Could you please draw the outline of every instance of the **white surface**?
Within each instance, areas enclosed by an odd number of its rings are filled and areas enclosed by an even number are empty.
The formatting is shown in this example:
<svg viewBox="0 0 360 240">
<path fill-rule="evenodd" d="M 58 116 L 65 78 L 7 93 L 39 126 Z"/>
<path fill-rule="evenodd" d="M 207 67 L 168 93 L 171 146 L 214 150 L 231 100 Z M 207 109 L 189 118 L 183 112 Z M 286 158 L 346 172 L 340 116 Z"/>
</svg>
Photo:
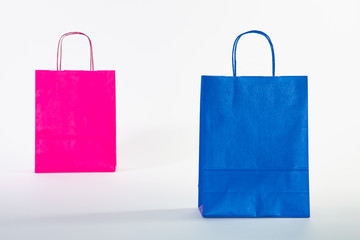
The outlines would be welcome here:
<svg viewBox="0 0 360 240">
<path fill-rule="evenodd" d="M 352 1 L 184 1 L 44 1 L 1 1 L 0 6 L 1 39 L 0 45 L 0 239 L 245 239 L 360 239 L 360 178 L 358 171 L 360 164 L 360 93 L 359 60 L 360 52 L 360 1 Z M 258 29 L 267 32 L 275 45 L 276 75 L 309 75 L 309 99 L 311 219 L 203 219 L 197 211 L 198 134 L 200 75 L 231 75 L 231 52 L 233 41 L 238 34 L 251 29 Z M 34 174 L 34 69 L 55 69 L 57 40 L 62 34 L 69 31 L 83 31 L 93 40 L 95 69 L 115 69 L 117 80 L 117 121 L 118 171 L 113 174 Z M 244 75 L 269 75 L 271 70 L 269 47 L 263 37 L 248 35 L 238 43 L 238 73 Z M 88 44 L 81 36 L 64 39 L 64 69 L 88 69 Z"/>
</svg>

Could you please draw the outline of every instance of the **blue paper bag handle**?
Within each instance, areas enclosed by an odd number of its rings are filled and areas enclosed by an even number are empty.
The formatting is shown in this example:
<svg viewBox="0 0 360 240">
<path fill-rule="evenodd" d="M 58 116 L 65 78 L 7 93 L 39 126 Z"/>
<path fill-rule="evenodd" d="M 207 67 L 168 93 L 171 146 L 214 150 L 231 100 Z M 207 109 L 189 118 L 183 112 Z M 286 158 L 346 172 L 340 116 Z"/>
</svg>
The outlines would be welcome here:
<svg viewBox="0 0 360 240">
<path fill-rule="evenodd" d="M 253 33 L 259 34 L 265 37 L 268 41 L 270 45 L 272 56 L 272 76 L 275 76 L 275 57 L 273 45 L 269 36 L 263 32 L 262 31 L 254 30 L 250 30 L 252 31 L 248 31 L 241 34 L 235 39 L 232 52 L 232 61 L 233 75 L 235 78 L 236 74 L 236 51 L 238 42 L 241 37 L 246 34 Z"/>
</svg>

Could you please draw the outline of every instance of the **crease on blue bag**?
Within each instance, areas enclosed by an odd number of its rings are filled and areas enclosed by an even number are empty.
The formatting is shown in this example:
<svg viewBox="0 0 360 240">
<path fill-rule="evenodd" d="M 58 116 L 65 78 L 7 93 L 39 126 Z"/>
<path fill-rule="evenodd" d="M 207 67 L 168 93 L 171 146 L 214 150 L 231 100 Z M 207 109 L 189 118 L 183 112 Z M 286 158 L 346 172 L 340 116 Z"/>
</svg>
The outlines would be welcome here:
<svg viewBox="0 0 360 240">
<path fill-rule="evenodd" d="M 307 76 L 275 76 L 275 59 L 274 48 L 270 38 L 264 32 L 253 30 L 239 35 L 235 40 L 232 53 L 232 60 L 233 76 L 201 76 L 200 121 L 199 166 L 199 198 L 198 207 L 203 217 L 296 217 L 303 218 L 310 217 L 308 154 L 308 109 Z M 236 48 L 239 40 L 244 34 L 255 33 L 264 36 L 269 42 L 272 55 L 272 76 L 236 76 Z"/>
</svg>

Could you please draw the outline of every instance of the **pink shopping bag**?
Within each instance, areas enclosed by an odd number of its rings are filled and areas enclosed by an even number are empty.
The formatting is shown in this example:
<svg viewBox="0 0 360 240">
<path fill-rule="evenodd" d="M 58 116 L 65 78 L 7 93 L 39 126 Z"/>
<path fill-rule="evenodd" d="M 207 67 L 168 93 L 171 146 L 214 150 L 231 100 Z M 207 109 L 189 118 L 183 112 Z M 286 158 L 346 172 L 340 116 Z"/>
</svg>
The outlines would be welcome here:
<svg viewBox="0 0 360 240">
<path fill-rule="evenodd" d="M 94 71 L 92 46 L 90 38 L 85 34 L 78 32 L 71 32 L 63 35 L 59 40 L 58 49 L 57 70 L 36 70 L 35 74 L 36 104 L 35 151 L 35 173 L 72 172 L 114 172 L 116 167 L 116 135 L 115 92 L 115 71 Z M 90 46 L 90 71 L 79 71 L 61 70 L 62 46 L 63 38 L 75 34 L 87 36 Z"/>
</svg>

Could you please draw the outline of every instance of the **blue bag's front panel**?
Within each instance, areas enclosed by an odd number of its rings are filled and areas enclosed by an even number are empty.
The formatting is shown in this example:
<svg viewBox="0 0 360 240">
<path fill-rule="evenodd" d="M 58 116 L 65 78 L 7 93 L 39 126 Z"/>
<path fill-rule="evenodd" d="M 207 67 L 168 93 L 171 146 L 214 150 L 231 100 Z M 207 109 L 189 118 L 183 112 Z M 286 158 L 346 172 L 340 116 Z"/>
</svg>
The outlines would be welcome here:
<svg viewBox="0 0 360 240">
<path fill-rule="evenodd" d="M 200 122 L 200 148 L 199 207 L 202 212 L 203 216 L 224 217 L 309 217 L 308 150 L 307 76 L 267 77 L 232 77 L 202 76 Z"/>
</svg>

